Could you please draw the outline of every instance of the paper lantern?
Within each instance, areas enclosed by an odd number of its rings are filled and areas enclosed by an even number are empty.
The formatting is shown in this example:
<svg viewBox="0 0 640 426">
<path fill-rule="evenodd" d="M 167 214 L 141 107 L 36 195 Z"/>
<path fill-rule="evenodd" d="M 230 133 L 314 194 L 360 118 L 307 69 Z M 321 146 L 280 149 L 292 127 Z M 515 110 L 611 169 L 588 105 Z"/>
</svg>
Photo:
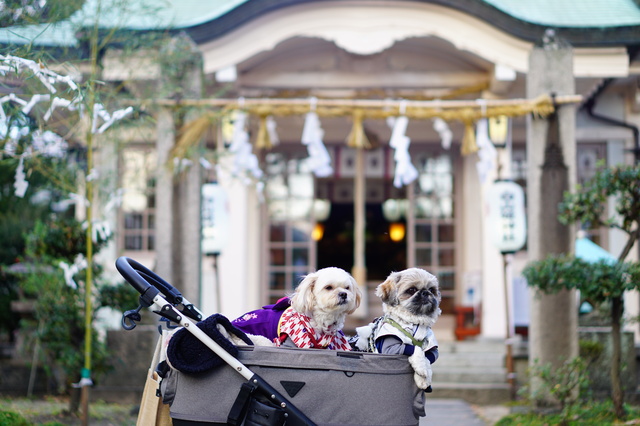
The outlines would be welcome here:
<svg viewBox="0 0 640 426">
<path fill-rule="evenodd" d="M 487 199 L 489 208 L 489 232 L 492 237 L 495 247 L 503 253 L 513 253 L 523 248 L 526 241 L 526 217 L 524 199 L 524 192 L 521 186 L 512 181 L 501 180 L 495 182 L 489 190 Z"/>
</svg>

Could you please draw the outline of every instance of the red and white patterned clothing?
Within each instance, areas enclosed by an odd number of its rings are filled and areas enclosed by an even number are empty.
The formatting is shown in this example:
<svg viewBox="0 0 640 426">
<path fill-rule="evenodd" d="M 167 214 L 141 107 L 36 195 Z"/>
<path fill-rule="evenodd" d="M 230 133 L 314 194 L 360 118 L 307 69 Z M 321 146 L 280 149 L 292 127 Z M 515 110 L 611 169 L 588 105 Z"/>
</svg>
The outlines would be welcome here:
<svg viewBox="0 0 640 426">
<path fill-rule="evenodd" d="M 276 345 L 279 346 L 285 341 L 287 337 L 292 340 L 295 345 L 300 348 L 312 348 L 350 351 L 351 347 L 343 333 L 339 330 L 333 334 L 320 334 L 311 326 L 309 317 L 294 310 L 290 306 L 282 315 L 278 324 L 278 336 L 275 340 Z"/>
</svg>

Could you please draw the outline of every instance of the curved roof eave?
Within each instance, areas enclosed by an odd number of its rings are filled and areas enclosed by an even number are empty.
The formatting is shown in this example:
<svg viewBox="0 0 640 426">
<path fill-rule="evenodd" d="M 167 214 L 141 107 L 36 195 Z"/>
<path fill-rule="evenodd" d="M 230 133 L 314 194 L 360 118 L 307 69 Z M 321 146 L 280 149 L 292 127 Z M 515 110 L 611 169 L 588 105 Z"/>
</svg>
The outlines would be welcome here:
<svg viewBox="0 0 640 426">
<path fill-rule="evenodd" d="M 250 22 L 234 27 L 207 41 L 199 39 L 198 46 L 203 55 L 205 73 L 212 73 L 237 64 L 261 52 L 269 51 L 283 41 L 295 37 L 310 37 L 324 39 L 353 54 L 368 55 L 381 52 L 401 40 L 414 37 L 437 37 L 448 41 L 459 50 L 467 51 L 495 64 L 506 66 L 516 71 L 526 73 L 528 69 L 528 57 L 534 43 L 514 36 L 466 11 L 457 10 L 429 1 L 366 2 L 352 1 L 307 1 L 288 8 L 280 8 L 269 13 L 262 13 Z M 624 76 L 628 75 L 629 51 L 621 43 L 608 46 L 577 46 L 574 55 L 574 72 L 576 76 Z"/>
<path fill-rule="evenodd" d="M 413 2 L 434 4 L 444 6 L 474 16 L 507 33 L 524 41 L 535 43 L 539 43 L 548 28 L 554 28 L 557 35 L 576 47 L 627 46 L 640 44 L 640 25 L 585 27 L 575 27 L 546 25 L 529 22 L 515 17 L 483 1 L 473 0 L 410 0 Z M 318 2 L 329 3 L 325 0 L 250 0 L 209 21 L 196 25 L 180 27 L 180 31 L 185 31 L 198 44 L 214 40 L 238 28 L 267 13 L 292 6 Z M 368 0 L 349 0 L 350 4 Z"/>
</svg>

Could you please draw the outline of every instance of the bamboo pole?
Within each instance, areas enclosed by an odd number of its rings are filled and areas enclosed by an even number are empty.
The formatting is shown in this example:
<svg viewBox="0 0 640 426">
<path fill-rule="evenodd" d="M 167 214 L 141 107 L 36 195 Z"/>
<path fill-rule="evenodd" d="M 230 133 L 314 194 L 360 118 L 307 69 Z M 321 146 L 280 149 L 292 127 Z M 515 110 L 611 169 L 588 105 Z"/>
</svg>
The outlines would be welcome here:
<svg viewBox="0 0 640 426">
<path fill-rule="evenodd" d="M 93 209 L 94 185 L 92 180 L 87 178 L 91 174 L 94 166 L 93 152 L 94 148 L 94 139 L 93 128 L 91 120 L 86 133 L 87 159 L 87 169 L 85 177 L 86 181 L 86 197 L 87 201 L 86 214 L 87 227 L 86 232 L 86 255 L 87 265 L 85 283 L 85 326 L 84 349 L 84 361 L 79 383 L 81 394 L 81 426 L 88 426 L 90 422 L 90 387 L 93 383 L 91 379 L 92 357 L 92 322 L 93 310 L 91 297 L 93 278 L 92 274 L 93 264 Z M 95 83 L 98 72 L 98 24 L 96 20 L 91 41 L 91 73 L 88 85 L 87 108 L 89 120 L 93 119 L 96 88 Z M 102 3 L 98 2 L 98 15 L 99 17 Z"/>
</svg>

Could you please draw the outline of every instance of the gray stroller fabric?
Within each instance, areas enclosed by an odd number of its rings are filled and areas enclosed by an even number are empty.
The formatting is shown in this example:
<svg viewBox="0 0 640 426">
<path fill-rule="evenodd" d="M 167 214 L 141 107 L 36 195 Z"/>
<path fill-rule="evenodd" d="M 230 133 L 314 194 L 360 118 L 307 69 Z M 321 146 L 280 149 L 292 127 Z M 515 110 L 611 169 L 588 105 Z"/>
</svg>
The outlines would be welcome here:
<svg viewBox="0 0 640 426">
<path fill-rule="evenodd" d="M 415 386 L 412 369 L 406 356 L 324 350 L 275 347 L 239 347 L 238 360 L 266 381 L 318 425 L 332 426 L 345 425 L 418 425 L 418 415 L 423 415 L 424 393 Z M 162 383 L 163 401 L 171 405 L 171 418 L 197 422 L 225 423 L 230 410 L 245 379 L 230 367 L 226 365 L 197 375 L 185 374 L 173 369 Z"/>
</svg>

